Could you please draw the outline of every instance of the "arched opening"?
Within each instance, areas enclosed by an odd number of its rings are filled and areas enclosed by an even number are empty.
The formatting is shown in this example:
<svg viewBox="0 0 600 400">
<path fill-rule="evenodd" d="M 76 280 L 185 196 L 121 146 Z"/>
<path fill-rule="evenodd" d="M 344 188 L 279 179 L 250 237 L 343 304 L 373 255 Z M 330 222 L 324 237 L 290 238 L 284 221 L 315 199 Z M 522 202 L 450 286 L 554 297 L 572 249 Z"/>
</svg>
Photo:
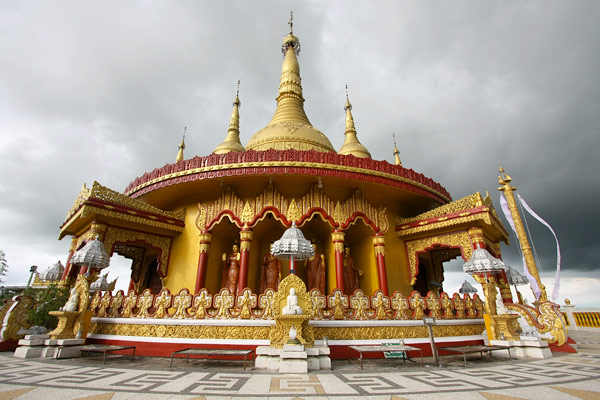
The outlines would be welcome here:
<svg viewBox="0 0 600 400">
<path fill-rule="evenodd" d="M 444 263 L 461 256 L 461 248 L 446 246 L 436 245 L 431 248 L 418 254 L 418 269 L 417 280 L 413 286 L 413 290 L 417 290 L 422 296 L 426 296 L 430 290 L 438 295 L 443 292 L 444 272 Z"/>
<path fill-rule="evenodd" d="M 372 228 L 366 224 L 362 218 L 357 218 L 352 223 L 345 231 L 344 246 L 348 247 L 350 255 L 354 262 L 356 268 L 363 272 L 358 277 L 358 288 L 362 289 L 369 296 L 379 288 L 377 266 L 373 248 L 372 239 L 374 232 Z"/>
<path fill-rule="evenodd" d="M 216 293 L 220 290 L 223 277 L 223 272 L 225 264 L 223 260 L 223 256 L 228 257 L 232 252 L 233 245 L 237 243 L 238 247 L 240 243 L 240 229 L 230 220 L 228 216 L 224 216 L 211 230 L 212 235 L 208 258 L 205 285 L 206 289 L 211 293 Z"/>
</svg>

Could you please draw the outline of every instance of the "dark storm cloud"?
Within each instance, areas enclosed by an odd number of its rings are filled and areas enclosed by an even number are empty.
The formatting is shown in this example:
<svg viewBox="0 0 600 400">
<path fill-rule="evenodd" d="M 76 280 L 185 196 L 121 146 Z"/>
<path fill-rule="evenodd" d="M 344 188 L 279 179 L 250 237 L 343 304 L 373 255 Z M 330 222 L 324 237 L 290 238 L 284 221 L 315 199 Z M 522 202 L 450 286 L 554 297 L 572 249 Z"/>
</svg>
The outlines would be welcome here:
<svg viewBox="0 0 600 400">
<path fill-rule="evenodd" d="M 366 4 L 351 2 L 293 4 L 285 2 L 220 4 L 192 2 L 137 4 L 71 2 L 60 8 L 44 3 L 11 2 L 0 5 L 0 171 L 0 215 L 3 225 L 0 242 L 14 268 L 26 270 L 31 263 L 46 265 L 66 256 L 69 241 L 56 242 L 57 230 L 83 183 L 96 181 L 120 191 L 137 176 L 174 160 L 184 126 L 188 126 L 186 157 L 209 154 L 225 136 L 238 78 L 241 82 L 241 137 L 243 143 L 268 122 L 274 110 L 282 57 L 279 49 L 292 6 L 296 15 L 294 29 L 303 46 L 300 62 L 307 113 L 312 123 L 326 134 L 338 150 L 343 141 L 344 87 L 347 83 L 359 137 L 375 158 L 391 160 L 391 135 L 395 132 L 404 165 L 441 182 L 456 200 L 477 191 L 489 191 L 498 209 L 497 172 L 499 158 L 530 205 L 555 228 L 561 241 L 565 269 L 597 271 L 599 248 L 593 239 L 600 217 L 595 201 L 600 194 L 596 173 L 599 169 L 600 85 L 597 72 L 600 64 L 600 29 L 596 17 L 600 9 L 598 2 L 460 2 L 428 4 L 419 2 Z M 553 238 L 533 221 L 531 226 L 545 271 L 550 270 L 554 259 Z M 506 259 L 518 261 L 518 254 L 513 246 L 503 249 Z"/>
</svg>

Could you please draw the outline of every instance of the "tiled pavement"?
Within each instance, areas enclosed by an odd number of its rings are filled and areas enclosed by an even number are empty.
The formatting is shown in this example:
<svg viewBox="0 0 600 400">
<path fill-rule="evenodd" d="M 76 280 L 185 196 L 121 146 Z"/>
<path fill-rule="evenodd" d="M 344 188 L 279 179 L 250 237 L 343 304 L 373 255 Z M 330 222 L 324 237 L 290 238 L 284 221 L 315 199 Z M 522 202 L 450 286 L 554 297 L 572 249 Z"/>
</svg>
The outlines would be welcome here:
<svg viewBox="0 0 600 400">
<path fill-rule="evenodd" d="M 521 399 L 600 399 L 600 332 L 574 334 L 580 345 L 580 352 L 576 354 L 562 354 L 546 360 L 530 360 L 479 359 L 478 355 L 469 358 L 467 367 L 463 367 L 462 356 L 443 356 L 443 367 L 406 365 L 388 360 L 365 361 L 364 371 L 355 364 L 349 365 L 344 361 L 334 362 L 332 371 L 298 375 L 276 374 L 250 368 L 244 372 L 241 362 L 209 361 L 194 360 L 187 364 L 182 360 L 176 360 L 173 368 L 169 368 L 167 359 L 141 358 L 132 363 L 127 357 L 110 360 L 104 367 L 98 358 L 63 360 L 25 360 L 12 357 L 12 353 L 0 353 L 0 400 L 19 399 L 68 400 L 72 399 L 107 400 L 142 399 L 239 399 L 268 398 L 285 400 L 300 399 L 334 399 L 341 400 L 364 399 L 390 400 L 411 399 L 486 399 L 490 400 Z"/>
</svg>

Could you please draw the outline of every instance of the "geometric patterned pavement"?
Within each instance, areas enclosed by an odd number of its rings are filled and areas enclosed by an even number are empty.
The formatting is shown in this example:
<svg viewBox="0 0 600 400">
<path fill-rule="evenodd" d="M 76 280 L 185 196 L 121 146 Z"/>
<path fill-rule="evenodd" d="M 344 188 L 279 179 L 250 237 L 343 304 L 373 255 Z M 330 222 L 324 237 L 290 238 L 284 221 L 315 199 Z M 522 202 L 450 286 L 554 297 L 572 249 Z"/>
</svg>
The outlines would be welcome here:
<svg viewBox="0 0 600 400">
<path fill-rule="evenodd" d="M 381 360 L 373 361 L 365 360 L 364 370 L 360 370 L 356 364 L 349 365 L 344 361 L 334 361 L 333 370 L 301 375 L 272 373 L 249 368 L 245 372 L 239 362 L 232 363 L 196 360 L 187 364 L 181 360 L 176 360 L 173 368 L 169 368 L 167 359 L 141 358 L 132 363 L 126 358 L 108 361 L 104 367 L 98 359 L 51 360 L 14 358 L 10 352 L 0 353 L 0 400 L 17 399 L 69 400 L 74 399 L 105 400 L 146 399 L 236 399 L 251 400 L 255 398 L 287 400 L 298 399 L 334 399 L 341 400 L 364 399 L 390 400 L 413 399 L 484 399 L 493 400 L 526 399 L 544 400 L 557 399 L 600 399 L 600 334 L 576 334 L 580 344 L 580 352 L 576 354 L 560 354 L 545 360 L 518 360 L 469 358 L 467 367 L 463 367 L 462 356 L 442 357 L 443 367 L 422 367 L 418 364 L 403 364 Z"/>
</svg>

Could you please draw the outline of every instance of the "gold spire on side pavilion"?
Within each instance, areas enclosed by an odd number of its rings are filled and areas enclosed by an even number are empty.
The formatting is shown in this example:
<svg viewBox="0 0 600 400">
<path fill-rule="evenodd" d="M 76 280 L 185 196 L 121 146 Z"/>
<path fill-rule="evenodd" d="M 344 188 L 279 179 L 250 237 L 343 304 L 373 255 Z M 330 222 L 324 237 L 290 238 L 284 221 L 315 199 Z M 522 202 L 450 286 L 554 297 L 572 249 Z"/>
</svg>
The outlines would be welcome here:
<svg viewBox="0 0 600 400">
<path fill-rule="evenodd" d="M 346 111 L 345 130 L 345 139 L 344 143 L 340 149 L 339 154 L 347 155 L 351 154 L 357 157 L 367 158 L 371 158 L 371 155 L 367 148 L 359 142 L 356 131 L 353 117 L 351 112 L 352 106 L 349 101 L 347 89 L 347 84 L 346 87 L 346 94 L 347 100 L 344 109 Z"/>
<path fill-rule="evenodd" d="M 245 150 L 240 141 L 239 134 L 239 108 L 241 104 L 239 97 L 239 89 L 240 81 L 238 81 L 238 85 L 235 99 L 233 105 L 233 109 L 227 135 L 224 141 L 216 147 L 213 153 L 220 154 L 224 154 L 233 151 L 240 152 L 244 152 Z"/>
<path fill-rule="evenodd" d="M 278 150 L 283 150 L 293 148 L 299 150 L 335 151 L 328 138 L 321 132 L 313 127 L 306 115 L 303 105 L 304 101 L 301 83 L 300 69 L 297 57 L 300 51 L 300 41 L 293 33 L 293 13 L 289 21 L 290 33 L 283 39 L 282 50 L 284 57 L 280 81 L 279 94 L 276 99 L 277 105 L 274 115 L 268 125 L 254 134 L 245 147 L 249 150 L 266 150 L 272 148 Z"/>
<path fill-rule="evenodd" d="M 403 166 L 402 165 L 402 163 L 400 159 L 399 154 L 400 153 L 397 147 L 395 138 L 395 134 L 393 134 L 394 144 L 394 151 L 393 153 L 395 157 L 395 165 Z"/>
<path fill-rule="evenodd" d="M 185 136 L 187 128 L 188 127 L 184 127 L 184 131 L 181 143 L 179 147 L 179 149 L 178 153 L 176 157 L 176 162 L 178 162 L 184 159 L 185 140 Z"/>
</svg>

